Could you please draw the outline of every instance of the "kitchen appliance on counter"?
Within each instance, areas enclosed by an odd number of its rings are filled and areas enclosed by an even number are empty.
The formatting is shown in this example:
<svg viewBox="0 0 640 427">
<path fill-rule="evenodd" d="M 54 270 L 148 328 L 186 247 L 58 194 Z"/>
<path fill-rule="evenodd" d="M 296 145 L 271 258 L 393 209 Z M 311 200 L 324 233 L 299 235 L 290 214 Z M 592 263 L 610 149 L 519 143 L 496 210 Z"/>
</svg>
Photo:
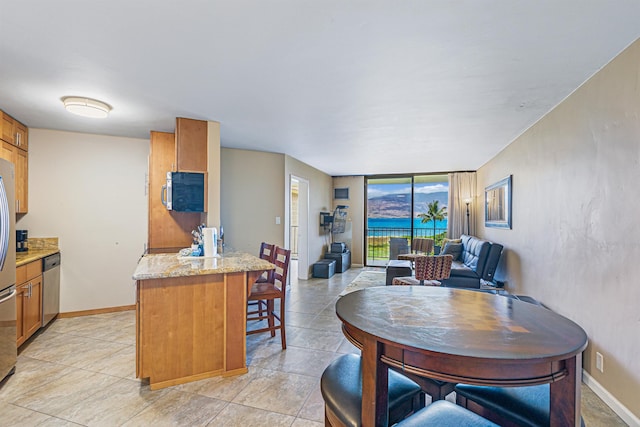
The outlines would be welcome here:
<svg viewBox="0 0 640 427">
<path fill-rule="evenodd" d="M 16 283 L 15 232 L 15 221 L 14 202 L 15 198 L 14 179 L 14 164 L 0 158 L 0 381 L 14 372 L 17 359 L 17 310 L 15 281 Z"/>
<path fill-rule="evenodd" d="M 28 251 L 28 230 L 16 230 L 16 252 L 23 252 Z"/>
<path fill-rule="evenodd" d="M 57 253 L 43 258 L 42 303 L 42 326 L 45 326 L 59 314 L 60 296 L 60 270 L 61 258 L 60 253 Z"/>
</svg>

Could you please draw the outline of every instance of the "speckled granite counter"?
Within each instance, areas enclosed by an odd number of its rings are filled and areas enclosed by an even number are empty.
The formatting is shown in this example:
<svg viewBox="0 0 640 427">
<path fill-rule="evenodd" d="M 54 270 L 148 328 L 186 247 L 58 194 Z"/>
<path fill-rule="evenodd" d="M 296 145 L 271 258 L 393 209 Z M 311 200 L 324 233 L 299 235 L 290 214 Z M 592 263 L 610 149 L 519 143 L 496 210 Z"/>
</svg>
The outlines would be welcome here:
<svg viewBox="0 0 640 427">
<path fill-rule="evenodd" d="M 141 258 L 133 275 L 133 280 L 142 280 L 205 275 L 255 271 L 262 271 L 274 269 L 275 265 L 247 253 L 241 252 L 227 252 L 216 258 L 192 257 L 181 258 L 176 254 L 147 254 Z"/>
<path fill-rule="evenodd" d="M 58 238 L 29 238 L 28 241 L 29 250 L 25 252 L 16 252 L 16 267 L 19 267 L 53 254 L 59 252 L 58 243 Z"/>
<path fill-rule="evenodd" d="M 147 254 L 140 259 L 133 275 L 136 282 L 136 377 L 149 379 L 149 385 L 152 390 L 216 376 L 238 375 L 246 373 L 246 323 L 247 297 L 255 281 L 264 271 L 274 269 L 275 265 L 247 253 L 226 251 L 220 258 L 179 258 L 177 254 Z"/>
</svg>

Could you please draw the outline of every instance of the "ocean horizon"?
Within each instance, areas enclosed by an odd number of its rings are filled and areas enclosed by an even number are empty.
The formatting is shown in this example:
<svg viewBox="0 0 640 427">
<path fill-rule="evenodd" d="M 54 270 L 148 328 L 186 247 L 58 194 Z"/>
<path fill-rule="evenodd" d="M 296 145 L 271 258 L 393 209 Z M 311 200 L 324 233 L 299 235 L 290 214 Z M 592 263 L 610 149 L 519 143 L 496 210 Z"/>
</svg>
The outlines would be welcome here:
<svg viewBox="0 0 640 427">
<path fill-rule="evenodd" d="M 378 236 L 385 235 L 400 236 L 406 234 L 405 230 L 411 229 L 411 218 L 368 218 L 367 220 L 368 236 Z M 420 229 L 420 232 L 414 234 L 418 236 L 430 236 L 433 230 L 433 221 L 422 223 L 420 218 L 413 218 L 413 229 Z M 445 219 L 440 221 L 436 221 L 436 233 L 446 232 L 448 221 Z M 388 229 L 385 231 L 379 231 L 375 229 Z M 425 228 L 426 233 L 422 232 Z M 391 232 L 387 230 L 392 228 Z"/>
</svg>

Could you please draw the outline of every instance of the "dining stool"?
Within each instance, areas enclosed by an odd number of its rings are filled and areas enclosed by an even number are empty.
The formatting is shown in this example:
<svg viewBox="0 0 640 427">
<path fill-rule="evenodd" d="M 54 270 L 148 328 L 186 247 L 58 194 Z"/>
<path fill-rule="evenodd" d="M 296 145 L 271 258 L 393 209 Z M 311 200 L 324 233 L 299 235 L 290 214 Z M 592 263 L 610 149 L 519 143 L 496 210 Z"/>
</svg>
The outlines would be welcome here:
<svg viewBox="0 0 640 427">
<path fill-rule="evenodd" d="M 275 255 L 275 251 L 276 245 L 265 242 L 262 242 L 260 247 L 259 254 L 259 258 L 267 261 L 273 263 Z M 273 278 L 274 270 L 270 270 L 259 277 L 255 282 L 273 282 Z"/>
<path fill-rule="evenodd" d="M 321 391 L 325 404 L 325 426 L 338 427 L 360 427 L 362 423 L 361 411 L 362 401 L 362 375 L 361 356 L 356 354 L 345 354 L 330 363 L 324 371 L 321 378 Z M 424 407 L 425 397 L 421 390 L 420 386 L 403 375 L 389 369 L 388 377 L 389 425 L 399 422 L 408 415 L 415 412 Z"/>
<path fill-rule="evenodd" d="M 265 242 L 262 242 L 259 251 L 259 258 L 267 261 L 273 263 L 275 255 L 275 251 L 276 245 Z M 260 316 L 263 316 L 267 306 L 267 302 L 263 300 L 256 300 L 248 302 L 248 310 L 252 310 L 252 307 L 256 307 Z M 256 283 L 264 283 L 266 282 L 273 283 L 274 279 L 274 270 L 269 270 L 257 278 Z"/>
<path fill-rule="evenodd" d="M 479 386 L 464 384 L 459 384 L 455 387 L 457 404 L 470 410 L 505 427 L 519 426 L 528 427 L 548 427 L 550 423 L 550 388 L 549 384 L 521 387 L 505 387 Z M 581 419 L 581 425 L 584 427 L 584 420 Z"/>
<path fill-rule="evenodd" d="M 248 297 L 247 321 L 256 321 L 267 320 L 267 326 L 257 329 L 247 330 L 246 334 L 248 335 L 265 332 L 269 332 L 273 338 L 276 330 L 280 330 L 282 349 L 286 350 L 285 315 L 285 303 L 287 279 L 291 255 L 291 251 L 280 247 L 275 247 L 274 256 L 272 263 L 276 265 L 276 269 L 273 273 L 273 282 L 255 282 L 252 286 L 250 295 Z M 280 300 L 279 314 L 275 310 L 275 300 Z M 258 307 L 255 311 L 248 308 L 257 301 Z"/>
<path fill-rule="evenodd" d="M 448 401 L 442 400 L 433 403 L 429 405 L 395 425 L 395 427 L 423 427 L 427 426 L 448 427 L 499 427 L 498 425 L 468 410 Z"/>
</svg>

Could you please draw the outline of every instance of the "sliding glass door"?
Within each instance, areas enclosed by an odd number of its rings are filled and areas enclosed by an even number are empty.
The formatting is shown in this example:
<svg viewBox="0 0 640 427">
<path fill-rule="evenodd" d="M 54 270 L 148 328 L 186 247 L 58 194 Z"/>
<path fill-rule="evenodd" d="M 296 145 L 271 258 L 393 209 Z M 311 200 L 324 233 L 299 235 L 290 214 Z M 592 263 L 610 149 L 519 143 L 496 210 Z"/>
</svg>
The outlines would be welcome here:
<svg viewBox="0 0 640 427">
<path fill-rule="evenodd" d="M 387 177 L 370 177 L 366 179 L 366 227 L 365 240 L 367 265 L 377 266 L 386 265 L 389 259 L 395 259 L 399 253 L 409 252 L 412 239 L 416 237 L 434 238 L 438 246 L 446 234 L 447 225 L 446 218 L 446 208 L 448 201 L 448 175 L 406 175 Z"/>
</svg>

